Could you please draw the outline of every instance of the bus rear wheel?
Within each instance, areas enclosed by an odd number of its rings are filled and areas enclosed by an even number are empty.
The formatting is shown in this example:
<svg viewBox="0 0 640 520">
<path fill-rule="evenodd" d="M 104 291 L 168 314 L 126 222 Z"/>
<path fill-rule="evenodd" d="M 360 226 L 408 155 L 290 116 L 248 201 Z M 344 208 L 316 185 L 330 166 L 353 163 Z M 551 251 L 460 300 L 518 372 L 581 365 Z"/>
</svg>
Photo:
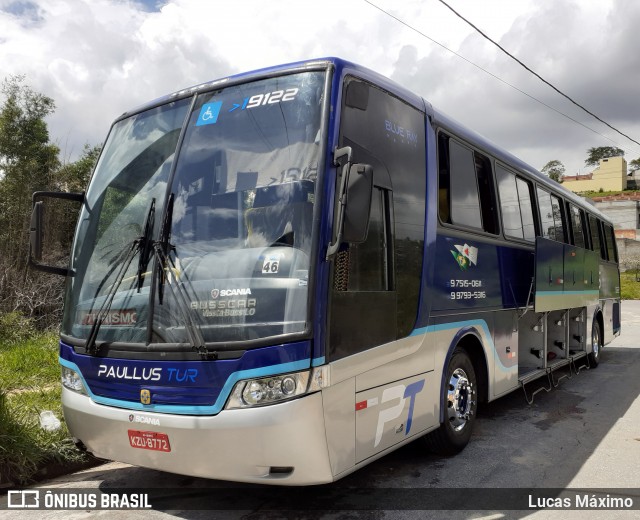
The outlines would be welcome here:
<svg viewBox="0 0 640 520">
<path fill-rule="evenodd" d="M 592 330 L 592 351 L 588 355 L 589 363 L 590 367 L 594 368 L 598 366 L 600 359 L 600 353 L 602 345 L 602 336 L 598 320 L 594 320 Z"/>
<path fill-rule="evenodd" d="M 475 420 L 477 409 L 477 385 L 474 367 L 468 355 L 463 349 L 457 348 L 453 353 L 448 366 L 442 397 L 441 405 L 444 411 L 444 421 L 438 429 L 425 436 L 426 444 L 432 452 L 441 455 L 453 455 L 461 451 L 469 442 Z"/>
</svg>

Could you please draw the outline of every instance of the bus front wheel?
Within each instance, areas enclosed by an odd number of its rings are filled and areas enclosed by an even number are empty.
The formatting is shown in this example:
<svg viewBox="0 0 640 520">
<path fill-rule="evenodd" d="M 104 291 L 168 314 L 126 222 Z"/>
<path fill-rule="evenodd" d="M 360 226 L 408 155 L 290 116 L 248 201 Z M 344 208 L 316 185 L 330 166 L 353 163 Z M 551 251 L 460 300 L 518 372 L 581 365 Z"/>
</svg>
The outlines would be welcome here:
<svg viewBox="0 0 640 520">
<path fill-rule="evenodd" d="M 433 452 L 440 455 L 453 455 L 461 451 L 469 443 L 477 410 L 477 385 L 474 367 L 467 353 L 462 349 L 456 348 L 449 362 L 443 391 L 441 405 L 444 410 L 444 420 L 438 429 L 425 436 L 425 440 L 429 449 Z"/>
<path fill-rule="evenodd" d="M 596 318 L 593 323 L 592 332 L 592 351 L 588 355 L 590 367 L 595 368 L 599 364 L 601 347 L 602 347 L 602 336 L 600 328 L 599 322 Z"/>
</svg>

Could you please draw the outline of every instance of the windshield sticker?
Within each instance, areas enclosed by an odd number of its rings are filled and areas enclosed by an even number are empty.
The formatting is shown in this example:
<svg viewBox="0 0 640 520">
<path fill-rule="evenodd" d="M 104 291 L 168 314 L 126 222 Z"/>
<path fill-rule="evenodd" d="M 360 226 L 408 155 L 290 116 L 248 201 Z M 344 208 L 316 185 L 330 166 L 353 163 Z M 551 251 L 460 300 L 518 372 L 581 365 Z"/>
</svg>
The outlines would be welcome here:
<svg viewBox="0 0 640 520">
<path fill-rule="evenodd" d="M 254 108 L 271 104 L 281 103 L 291 101 L 295 99 L 299 91 L 298 87 L 285 90 L 278 90 L 263 94 L 257 94 L 243 99 L 238 102 L 233 104 L 232 108 L 227 111 L 232 112 L 236 110 L 242 110 Z"/>
<path fill-rule="evenodd" d="M 277 274 L 279 269 L 279 260 L 277 259 L 274 260 L 270 259 L 266 259 L 263 264 L 262 271 L 263 274 Z"/>
<path fill-rule="evenodd" d="M 196 126 L 201 126 L 216 123 L 222 106 L 222 102 L 215 102 L 211 103 L 207 103 L 202 106 L 197 122 L 196 121 Z"/>
<path fill-rule="evenodd" d="M 214 318 L 230 317 L 253 316 L 256 312 L 257 302 L 256 298 L 238 299 L 233 298 L 231 299 L 200 301 L 193 301 L 189 303 L 192 310 L 200 311 L 203 317 Z"/>
<path fill-rule="evenodd" d="M 129 326 L 137 323 L 137 313 L 135 309 L 124 309 L 120 310 L 110 310 L 106 315 L 102 323 L 104 325 L 117 326 Z M 99 312 L 97 311 L 92 312 L 82 311 L 78 311 L 76 322 L 82 325 L 93 326 L 98 316 Z"/>
<path fill-rule="evenodd" d="M 260 257 L 263 261 L 262 274 L 277 274 L 279 271 L 279 264 L 282 259 L 284 255 L 280 253 L 274 253 L 276 254 L 262 255 Z"/>
</svg>

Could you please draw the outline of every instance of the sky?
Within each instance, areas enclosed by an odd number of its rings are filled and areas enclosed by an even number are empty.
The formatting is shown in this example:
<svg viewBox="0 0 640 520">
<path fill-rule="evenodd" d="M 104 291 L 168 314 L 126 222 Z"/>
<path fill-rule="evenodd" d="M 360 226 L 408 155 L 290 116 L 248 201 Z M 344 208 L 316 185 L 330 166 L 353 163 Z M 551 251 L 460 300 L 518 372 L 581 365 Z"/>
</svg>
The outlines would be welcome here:
<svg viewBox="0 0 640 520">
<path fill-rule="evenodd" d="M 113 119 L 147 101 L 192 85 L 261 67 L 326 56 L 339 56 L 375 70 L 427 99 L 432 105 L 540 170 L 549 160 L 562 160 L 568 176 L 591 171 L 584 164 L 589 147 L 614 146 L 624 149 L 627 162 L 640 157 L 640 146 L 603 125 L 534 77 L 447 9 L 439 0 L 331 0 L 315 1 L 295 0 L 67 0 L 0 0 L 0 80 L 12 75 L 25 75 L 29 86 L 55 100 L 56 112 L 47 118 L 51 138 L 61 149 L 64 160 L 75 160 L 85 146 L 103 143 Z M 635 0 L 446 0 L 448 4 L 541 76 L 614 127 L 640 142 L 640 59 L 637 30 L 640 25 L 640 3 Z"/>
</svg>

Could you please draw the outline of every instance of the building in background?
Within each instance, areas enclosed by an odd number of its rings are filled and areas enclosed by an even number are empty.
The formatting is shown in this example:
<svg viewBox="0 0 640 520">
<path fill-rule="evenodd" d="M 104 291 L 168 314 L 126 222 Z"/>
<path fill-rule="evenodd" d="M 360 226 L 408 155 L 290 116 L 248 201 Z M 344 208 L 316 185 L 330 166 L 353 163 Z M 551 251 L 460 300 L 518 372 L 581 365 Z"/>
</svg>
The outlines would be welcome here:
<svg viewBox="0 0 640 520">
<path fill-rule="evenodd" d="M 640 266 L 640 192 L 629 191 L 621 194 L 591 198 L 598 209 L 604 213 L 613 221 L 621 266 L 625 268 L 635 268 Z"/>
<path fill-rule="evenodd" d="M 629 177 L 627 173 L 627 163 L 623 156 L 600 160 L 598 167 L 589 174 L 563 177 L 563 186 L 576 193 L 593 192 L 608 192 L 617 191 L 622 193 L 605 196 L 595 196 L 591 198 L 595 206 L 613 221 L 621 267 L 625 268 L 635 268 L 640 266 L 640 192 L 624 191 L 630 189 L 636 189 L 640 184 L 640 171 L 633 172 Z"/>
<path fill-rule="evenodd" d="M 563 185 L 568 189 L 577 193 L 592 191 L 596 192 L 601 191 L 621 191 L 627 189 L 627 163 L 623 156 L 618 157 L 612 157 L 600 160 L 599 165 L 590 174 L 573 176 L 563 176 Z"/>
</svg>

